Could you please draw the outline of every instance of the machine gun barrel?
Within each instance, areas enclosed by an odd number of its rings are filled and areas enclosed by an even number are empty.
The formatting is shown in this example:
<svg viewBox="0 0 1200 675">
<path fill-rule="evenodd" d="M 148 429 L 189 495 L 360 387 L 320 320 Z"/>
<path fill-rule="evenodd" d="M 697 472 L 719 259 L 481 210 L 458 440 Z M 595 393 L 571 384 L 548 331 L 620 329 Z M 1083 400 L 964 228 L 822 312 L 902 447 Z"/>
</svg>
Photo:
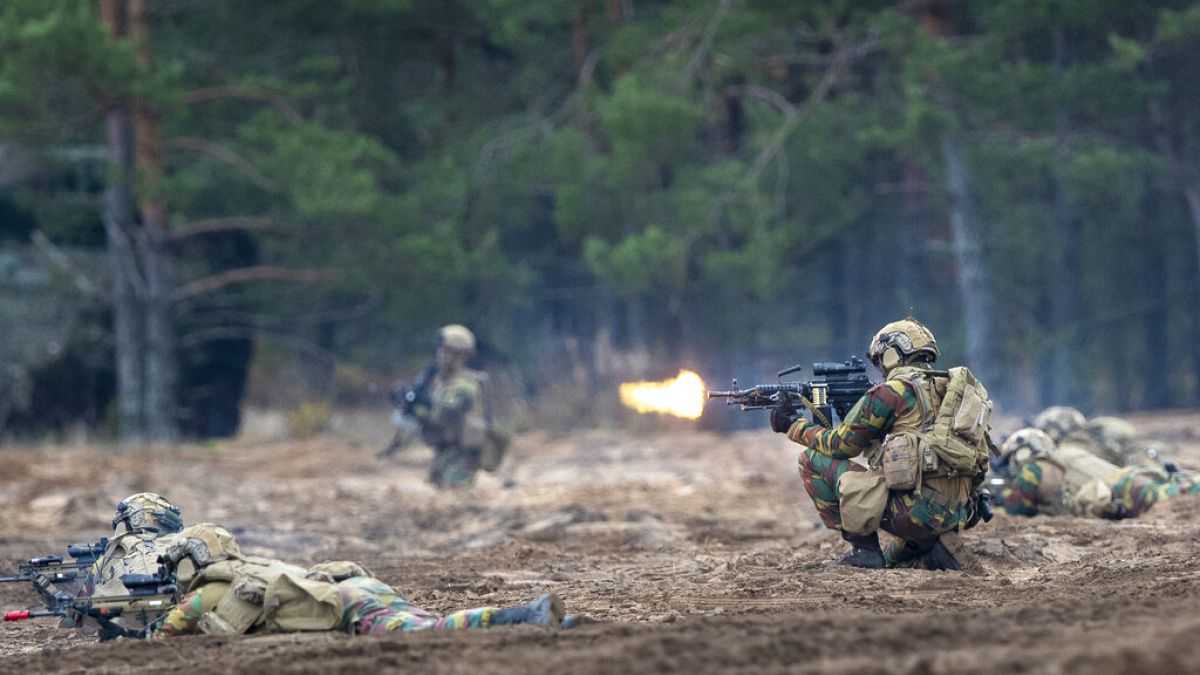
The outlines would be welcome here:
<svg viewBox="0 0 1200 675">
<path fill-rule="evenodd" d="M 707 399 L 724 398 L 728 405 L 738 405 L 743 410 L 754 410 L 787 407 L 798 409 L 809 409 L 821 424 L 832 424 L 832 411 L 844 419 L 851 409 L 872 385 L 866 371 L 866 364 L 858 357 L 851 357 L 845 362 L 818 362 L 811 365 L 817 380 L 756 384 L 747 389 L 740 389 L 735 378 L 731 389 L 726 391 L 706 391 Z M 798 365 L 780 371 L 777 375 L 781 378 L 804 368 Z"/>
</svg>

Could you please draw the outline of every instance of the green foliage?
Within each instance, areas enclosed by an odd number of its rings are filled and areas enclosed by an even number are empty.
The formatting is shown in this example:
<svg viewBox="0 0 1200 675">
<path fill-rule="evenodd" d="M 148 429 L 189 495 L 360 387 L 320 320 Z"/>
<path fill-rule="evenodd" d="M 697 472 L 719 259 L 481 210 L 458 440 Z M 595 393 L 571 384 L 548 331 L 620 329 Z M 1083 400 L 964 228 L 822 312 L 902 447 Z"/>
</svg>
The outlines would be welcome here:
<svg viewBox="0 0 1200 675">
<path fill-rule="evenodd" d="M 340 215 L 376 213 L 381 204 L 380 174 L 395 166 L 394 154 L 373 139 L 351 131 L 342 131 L 305 121 L 294 122 L 286 120 L 273 110 L 262 112 L 240 128 L 240 140 L 247 150 L 246 157 L 258 170 L 279 186 L 289 205 L 299 217 L 309 219 Z"/>
<path fill-rule="evenodd" d="M 1200 46 L 1200 5 L 1182 0 L 972 0 L 945 16 L 921 16 L 923 3 L 763 0 L 487 1 L 349 0 L 339 3 L 165 3 L 151 23 L 152 68 L 140 68 L 131 42 L 107 38 L 90 3 L 8 0 L 0 5 L 0 140 L 44 151 L 41 166 L 58 166 L 53 147 L 97 145 L 105 103 L 143 96 L 162 108 L 169 152 L 163 193 L 175 226 L 206 218 L 269 217 L 275 227 L 242 235 L 263 264 L 335 271 L 335 279 L 311 288 L 261 284 L 230 289 L 213 304 L 236 309 L 243 324 L 317 343 L 322 353 L 377 369 L 422 361 L 437 324 L 468 322 L 536 388 L 547 346 L 567 341 L 588 345 L 615 335 L 616 348 L 725 369 L 732 358 L 794 359 L 798 348 L 855 353 L 878 324 L 913 309 L 935 322 L 949 362 L 962 358 L 965 340 L 944 141 L 962 148 L 971 198 L 981 224 L 981 265 L 1002 331 L 995 360 L 1022 366 L 996 373 L 998 392 L 1022 391 L 1022 405 L 1055 401 L 1057 381 L 1075 377 L 1083 407 L 1133 407 L 1149 399 L 1135 387 L 1094 386 L 1061 365 L 1062 355 L 1147 354 L 1154 330 L 1113 330 L 1122 321 L 1164 311 L 1172 359 L 1200 373 L 1195 341 L 1196 230 L 1181 195 L 1198 180 L 1200 87 L 1192 71 Z M 99 222 L 95 185 L 78 208 L 29 180 L 14 199 L 58 242 L 87 241 Z M 222 245 L 210 242 L 180 251 L 189 280 L 230 266 Z M 1064 289 L 1076 291 L 1078 308 L 1058 317 Z M 1196 395 L 1181 375 L 1174 390 L 1189 401 Z M 1127 379 L 1143 364 L 1137 357 L 1118 367 Z M 94 159 L 79 172 L 102 184 Z M 1160 297 L 1186 298 L 1160 311 Z M 225 320 L 197 311 L 197 322 Z"/>
</svg>

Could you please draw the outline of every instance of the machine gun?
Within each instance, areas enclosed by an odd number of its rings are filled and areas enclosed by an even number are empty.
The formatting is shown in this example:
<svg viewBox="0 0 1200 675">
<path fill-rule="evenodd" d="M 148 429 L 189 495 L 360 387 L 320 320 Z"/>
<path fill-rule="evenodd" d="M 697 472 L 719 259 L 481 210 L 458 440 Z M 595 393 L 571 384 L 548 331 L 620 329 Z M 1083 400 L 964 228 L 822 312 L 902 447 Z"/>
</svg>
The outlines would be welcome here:
<svg viewBox="0 0 1200 675">
<path fill-rule="evenodd" d="M 121 618 L 134 619 L 137 624 L 149 627 L 153 625 L 174 606 L 178 598 L 177 589 L 173 576 L 162 567 L 154 574 L 126 574 L 121 576 L 121 583 L 129 590 L 127 594 L 102 596 L 72 597 L 59 594 L 47 599 L 45 610 L 26 610 L 10 611 L 3 614 L 4 622 L 19 621 L 48 616 L 63 617 L 73 613 L 93 619 L 100 625 L 100 641 L 123 637 L 145 637 L 145 631 L 132 630 L 116 621 Z"/>
<path fill-rule="evenodd" d="M 407 446 L 420 435 L 421 428 L 417 418 L 417 410 L 422 407 L 427 408 L 432 405 L 431 392 L 434 379 L 437 373 L 437 361 L 429 361 L 411 384 L 406 385 L 398 383 L 389 394 L 389 399 L 396 408 L 391 419 L 397 431 L 390 443 L 376 455 L 381 458 L 389 457 Z"/>
<path fill-rule="evenodd" d="M 743 410 L 772 409 L 776 408 L 807 409 L 812 413 L 814 421 L 826 427 L 832 427 L 832 413 L 836 412 L 839 419 L 844 419 L 851 409 L 872 385 L 866 373 L 865 363 L 861 359 L 852 356 L 845 362 L 820 362 L 812 364 L 813 374 L 818 380 L 783 382 L 781 378 L 804 369 L 801 364 L 779 371 L 777 375 L 782 381 L 772 384 L 757 384 L 747 389 L 739 389 L 737 379 L 733 379 L 732 388 L 728 391 L 706 391 L 708 399 L 725 398 L 727 405 L 738 405 Z"/>
</svg>

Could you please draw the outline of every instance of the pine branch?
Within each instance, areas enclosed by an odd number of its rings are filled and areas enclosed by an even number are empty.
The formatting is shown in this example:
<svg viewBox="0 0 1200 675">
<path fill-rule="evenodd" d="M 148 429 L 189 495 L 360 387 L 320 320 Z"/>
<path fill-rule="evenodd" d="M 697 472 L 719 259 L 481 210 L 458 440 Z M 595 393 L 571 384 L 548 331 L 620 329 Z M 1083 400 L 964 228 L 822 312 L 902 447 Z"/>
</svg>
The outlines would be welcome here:
<svg viewBox="0 0 1200 675">
<path fill-rule="evenodd" d="M 286 281 L 296 283 L 316 283 L 328 280 L 335 276 L 333 271 L 289 268 L 274 266 L 253 266 L 230 270 L 191 282 L 182 286 L 175 291 L 173 301 L 178 302 L 200 294 L 212 292 L 234 285 L 253 281 L 266 280 Z"/>
</svg>

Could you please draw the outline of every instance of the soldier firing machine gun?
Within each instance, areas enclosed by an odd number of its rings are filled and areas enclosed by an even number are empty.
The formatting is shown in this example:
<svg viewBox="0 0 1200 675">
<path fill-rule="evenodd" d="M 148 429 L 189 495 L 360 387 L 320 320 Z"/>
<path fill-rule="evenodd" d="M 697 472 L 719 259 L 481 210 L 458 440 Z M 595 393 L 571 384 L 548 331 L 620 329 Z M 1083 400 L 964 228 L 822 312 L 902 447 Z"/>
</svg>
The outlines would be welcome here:
<svg viewBox="0 0 1200 675">
<path fill-rule="evenodd" d="M 177 600 L 177 590 L 172 576 L 162 567 L 154 574 L 126 574 L 121 577 L 121 582 L 129 591 L 126 595 L 106 596 L 77 596 L 77 590 L 88 570 L 103 553 L 107 545 L 107 538 L 94 544 L 72 544 L 67 547 L 67 553 L 74 560 L 66 561 L 60 556 L 50 555 L 33 558 L 19 566 L 19 575 L 0 577 L 0 583 L 31 582 L 47 608 L 43 610 L 32 609 L 4 612 L 3 621 L 19 621 L 48 616 L 62 617 L 72 612 L 92 618 L 100 624 L 100 639 L 105 640 L 120 637 L 143 637 L 114 622 L 118 617 L 141 614 L 143 619 L 156 618 L 171 608 Z"/>
<path fill-rule="evenodd" d="M 814 421 L 826 427 L 832 427 L 834 411 L 842 420 L 872 385 L 866 371 L 865 363 L 857 357 L 852 356 L 845 362 L 820 362 L 812 364 L 813 375 L 819 379 L 754 385 L 748 389 L 739 389 L 736 377 L 730 391 L 706 391 L 707 399 L 724 398 L 727 405 L 739 405 L 742 410 L 785 408 L 796 410 L 805 409 L 811 413 Z M 780 371 L 776 374 L 780 379 L 803 369 L 803 365 L 796 365 Z"/>
</svg>

